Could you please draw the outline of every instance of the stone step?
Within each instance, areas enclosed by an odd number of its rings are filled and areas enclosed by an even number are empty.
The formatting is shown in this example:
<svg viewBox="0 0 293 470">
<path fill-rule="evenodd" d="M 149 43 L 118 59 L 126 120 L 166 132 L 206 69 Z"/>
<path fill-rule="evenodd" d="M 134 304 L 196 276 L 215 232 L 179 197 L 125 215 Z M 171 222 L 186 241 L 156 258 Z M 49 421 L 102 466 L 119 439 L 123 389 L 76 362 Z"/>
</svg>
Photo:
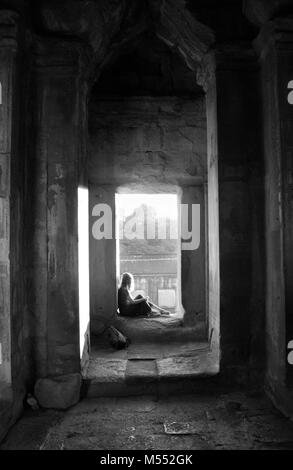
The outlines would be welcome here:
<svg viewBox="0 0 293 470">
<path fill-rule="evenodd" d="M 154 359 L 120 359 L 105 357 L 97 357 L 91 358 L 89 367 L 84 377 L 84 395 L 90 398 L 94 397 L 139 395 L 152 394 L 163 395 L 173 393 L 189 392 L 201 389 L 207 387 L 207 381 L 214 382 L 219 371 L 218 362 L 218 355 L 208 349 L 204 351 L 200 351 L 190 356 L 176 356 Z"/>
<path fill-rule="evenodd" d="M 183 320 L 177 317 L 171 318 L 166 317 L 150 318 L 133 318 L 121 317 L 117 315 L 113 324 L 118 330 L 131 339 L 135 339 L 135 341 L 152 342 L 168 343 L 171 341 L 204 341 L 207 337 L 206 324 L 202 321 L 198 321 L 196 324 L 188 326 L 183 324 Z"/>
</svg>

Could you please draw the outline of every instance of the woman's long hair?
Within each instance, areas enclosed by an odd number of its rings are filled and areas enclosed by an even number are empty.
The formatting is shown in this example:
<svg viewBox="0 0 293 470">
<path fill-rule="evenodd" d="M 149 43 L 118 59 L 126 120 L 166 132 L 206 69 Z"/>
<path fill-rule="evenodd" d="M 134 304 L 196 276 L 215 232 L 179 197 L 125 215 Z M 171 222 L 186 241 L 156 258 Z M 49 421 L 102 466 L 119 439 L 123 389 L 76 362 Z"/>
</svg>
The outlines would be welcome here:
<svg viewBox="0 0 293 470">
<path fill-rule="evenodd" d="M 122 274 L 121 278 L 120 287 L 125 287 L 130 289 L 134 284 L 134 279 L 132 274 L 126 272 Z"/>
</svg>

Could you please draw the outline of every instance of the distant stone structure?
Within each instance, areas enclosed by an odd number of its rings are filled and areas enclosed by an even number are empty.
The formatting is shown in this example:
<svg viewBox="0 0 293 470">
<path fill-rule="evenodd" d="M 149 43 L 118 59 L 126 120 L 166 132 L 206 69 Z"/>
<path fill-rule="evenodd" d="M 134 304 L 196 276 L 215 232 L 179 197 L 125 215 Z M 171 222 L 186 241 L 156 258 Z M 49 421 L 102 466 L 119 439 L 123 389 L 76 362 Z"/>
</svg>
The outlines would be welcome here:
<svg viewBox="0 0 293 470">
<path fill-rule="evenodd" d="M 153 207 L 143 204 L 135 210 L 142 215 L 140 222 L 142 226 L 137 229 L 142 229 L 145 237 L 143 241 L 138 239 L 132 240 L 124 239 L 120 241 L 120 272 L 130 272 L 134 275 L 135 283 L 135 290 L 134 295 L 140 294 L 145 295 L 149 295 L 153 302 L 162 307 L 174 312 L 178 309 L 178 271 L 180 267 L 178 263 L 178 240 L 170 240 L 170 219 L 165 218 L 167 239 L 166 240 L 158 239 L 158 224 L 160 224 L 160 218 L 158 218 Z M 153 240 L 147 240 L 147 222 L 151 219 L 152 224 L 156 228 L 155 233 L 156 238 Z M 124 224 L 132 218 L 134 213 L 124 219 Z M 178 225 L 178 221 L 176 216 L 175 218 Z"/>
</svg>

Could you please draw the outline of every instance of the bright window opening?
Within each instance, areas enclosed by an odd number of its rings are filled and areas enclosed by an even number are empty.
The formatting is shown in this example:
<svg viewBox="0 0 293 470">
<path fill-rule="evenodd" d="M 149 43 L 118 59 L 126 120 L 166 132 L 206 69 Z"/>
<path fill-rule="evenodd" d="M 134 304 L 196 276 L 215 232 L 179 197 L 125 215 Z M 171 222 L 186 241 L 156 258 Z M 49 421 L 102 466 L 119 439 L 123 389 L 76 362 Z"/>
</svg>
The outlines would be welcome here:
<svg viewBox="0 0 293 470">
<path fill-rule="evenodd" d="M 130 272 L 134 276 L 135 284 L 134 296 L 140 294 L 144 296 L 148 295 L 153 302 L 163 308 L 167 308 L 173 313 L 179 313 L 181 304 L 180 289 L 180 256 L 178 212 L 178 194 L 132 194 L 116 194 L 116 222 L 117 244 L 117 273 L 118 279 L 123 272 Z"/>
<path fill-rule="evenodd" d="M 78 190 L 78 253 L 79 275 L 79 320 L 80 342 L 80 357 L 82 357 L 85 343 L 85 336 L 87 332 L 89 321 L 89 228 L 88 189 L 79 187 Z"/>
</svg>

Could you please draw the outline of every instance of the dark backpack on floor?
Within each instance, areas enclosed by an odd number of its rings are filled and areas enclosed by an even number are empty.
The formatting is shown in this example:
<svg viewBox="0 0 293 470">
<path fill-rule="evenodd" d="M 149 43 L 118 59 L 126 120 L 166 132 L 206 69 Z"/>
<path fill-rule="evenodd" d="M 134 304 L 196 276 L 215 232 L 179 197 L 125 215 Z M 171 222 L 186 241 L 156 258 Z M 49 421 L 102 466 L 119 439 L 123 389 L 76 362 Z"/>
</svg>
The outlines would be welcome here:
<svg viewBox="0 0 293 470">
<path fill-rule="evenodd" d="M 112 347 L 118 350 L 121 349 L 128 347 L 130 340 L 125 336 L 118 330 L 112 326 L 111 325 L 108 329 L 107 333 L 109 341 Z"/>
</svg>

